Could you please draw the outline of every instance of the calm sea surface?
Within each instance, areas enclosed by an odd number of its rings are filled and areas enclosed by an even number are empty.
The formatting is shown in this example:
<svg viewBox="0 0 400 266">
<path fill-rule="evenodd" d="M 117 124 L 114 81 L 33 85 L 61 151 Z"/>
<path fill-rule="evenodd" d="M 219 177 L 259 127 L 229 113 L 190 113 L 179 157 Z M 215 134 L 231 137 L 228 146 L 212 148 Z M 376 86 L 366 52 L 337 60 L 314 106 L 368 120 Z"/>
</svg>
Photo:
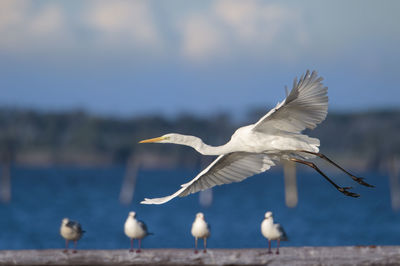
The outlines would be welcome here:
<svg viewBox="0 0 400 266">
<path fill-rule="evenodd" d="M 137 185 L 132 204 L 128 206 L 120 204 L 119 195 L 125 170 L 123 167 L 102 168 L 79 168 L 73 167 L 32 168 L 12 167 L 12 201 L 8 204 L 0 204 L 0 249 L 35 249 L 64 248 L 64 242 L 59 233 L 59 228 L 62 218 L 68 217 L 81 223 L 86 233 L 79 243 L 77 248 L 88 249 L 114 249 L 129 248 L 130 242 L 123 232 L 123 224 L 130 210 L 136 211 L 139 219 L 145 221 L 150 231 L 154 233 L 143 241 L 143 248 L 191 248 L 194 242 L 189 230 L 197 212 L 202 211 L 211 225 L 212 235 L 208 243 L 210 248 L 256 248 L 265 247 L 267 243 L 260 233 L 260 224 L 267 209 L 274 213 L 275 220 L 283 225 L 289 237 L 289 241 L 281 244 L 287 246 L 373 245 L 400 245 L 400 213 L 391 210 L 389 184 L 387 176 L 373 172 L 359 173 L 377 188 L 371 189 L 360 186 L 338 171 L 329 174 L 338 184 L 354 186 L 354 191 L 362 195 L 358 199 L 347 197 L 338 192 L 318 174 L 298 170 L 299 203 L 296 208 L 285 207 L 283 178 L 280 170 L 271 171 L 249 178 L 243 182 L 215 187 L 213 191 L 213 204 L 207 208 L 199 206 L 199 193 L 183 198 L 177 198 L 164 205 L 142 205 L 138 203 L 145 197 L 156 197 L 168 195 L 176 191 L 181 183 L 185 183 L 197 174 L 198 170 L 185 169 L 167 170 L 141 170 L 138 175 Z"/>
</svg>

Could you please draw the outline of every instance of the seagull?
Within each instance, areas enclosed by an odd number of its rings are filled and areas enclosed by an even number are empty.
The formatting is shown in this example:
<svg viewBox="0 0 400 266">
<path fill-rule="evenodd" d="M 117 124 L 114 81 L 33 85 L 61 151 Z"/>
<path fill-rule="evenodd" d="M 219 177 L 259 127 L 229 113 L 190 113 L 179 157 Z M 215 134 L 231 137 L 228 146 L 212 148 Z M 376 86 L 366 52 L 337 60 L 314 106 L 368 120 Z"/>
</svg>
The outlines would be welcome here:
<svg viewBox="0 0 400 266">
<path fill-rule="evenodd" d="M 66 247 L 64 251 L 64 253 L 68 253 L 68 247 L 69 241 L 74 241 L 74 249 L 73 253 L 76 253 L 77 242 L 82 236 L 85 231 L 82 230 L 81 226 L 78 222 L 72 221 L 67 218 L 63 218 L 61 226 L 60 229 L 60 233 L 62 237 L 66 240 Z"/>
<path fill-rule="evenodd" d="M 196 217 L 192 225 L 191 232 L 195 239 L 195 253 L 199 253 L 198 252 L 197 246 L 198 238 L 202 238 L 203 240 L 203 244 L 204 248 L 203 252 L 206 253 L 207 239 L 210 235 L 210 228 L 209 224 L 205 221 L 203 213 L 200 212 L 196 214 Z"/>
<path fill-rule="evenodd" d="M 257 122 L 237 129 L 226 144 L 219 146 L 211 146 L 206 144 L 199 138 L 194 136 L 171 133 L 155 138 L 143 140 L 138 143 L 172 143 L 191 147 L 203 155 L 219 155 L 214 161 L 189 182 L 182 184 L 180 189 L 171 195 L 159 198 L 146 198 L 140 203 L 145 204 L 163 204 L 178 196 L 182 197 L 219 185 L 235 182 L 239 182 L 249 177 L 266 171 L 276 164 L 281 162 L 290 161 L 311 167 L 316 171 L 340 192 L 347 196 L 356 197 L 361 195 L 350 191 L 351 187 L 341 187 L 335 183 L 312 162 L 308 160 L 318 157 L 323 159 L 347 174 L 356 182 L 367 187 L 373 187 L 362 178 L 354 176 L 319 151 L 320 140 L 301 133 L 306 129 L 313 129 L 326 118 L 328 107 L 327 87 L 322 86 L 323 77 L 318 77 L 316 70 L 311 73 L 307 71 L 298 81 L 295 77 L 292 89 L 285 99 L 279 103 Z"/>
<path fill-rule="evenodd" d="M 142 221 L 136 219 L 136 213 L 132 211 L 130 211 L 128 217 L 124 225 L 124 231 L 127 236 L 131 239 L 131 247 L 129 251 L 131 252 L 135 251 L 133 249 L 134 239 L 138 239 L 138 248 L 136 252 L 139 253 L 141 252 L 141 240 L 148 235 L 149 235 L 153 234 L 147 231 L 147 227 L 145 223 Z"/>
<path fill-rule="evenodd" d="M 283 228 L 280 224 L 275 224 L 273 223 L 273 219 L 272 212 L 269 211 L 265 213 L 265 219 L 262 221 L 261 226 L 261 232 L 264 237 L 268 239 L 268 244 L 269 250 L 268 248 L 268 253 L 271 254 L 271 240 L 277 240 L 277 249 L 276 254 L 279 254 L 279 245 L 281 240 L 283 241 L 287 241 L 288 239 L 286 234 Z"/>
</svg>

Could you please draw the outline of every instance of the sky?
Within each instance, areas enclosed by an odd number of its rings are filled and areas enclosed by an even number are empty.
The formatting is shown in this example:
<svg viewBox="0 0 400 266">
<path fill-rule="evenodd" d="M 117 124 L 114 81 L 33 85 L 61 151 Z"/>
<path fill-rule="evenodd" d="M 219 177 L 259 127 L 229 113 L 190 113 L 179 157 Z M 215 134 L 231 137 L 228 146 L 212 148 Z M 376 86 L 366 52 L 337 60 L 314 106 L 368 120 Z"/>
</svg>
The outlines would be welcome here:
<svg viewBox="0 0 400 266">
<path fill-rule="evenodd" d="M 400 54 L 400 1 L 321 1 L 317 0 L 295 1 L 230 1 L 226 0 L 208 1 L 173 0 L 167 1 L 87 1 L 1 0 L 0 8 L 0 107 L 25 108 L 55 111 L 80 109 L 97 114 L 119 116 L 138 116 L 150 114 L 173 115 L 185 113 L 209 115 L 222 111 L 239 117 L 253 108 L 269 108 L 285 98 L 284 85 L 291 86 L 294 77 L 299 76 L 308 69 L 318 71 L 328 89 L 330 110 L 341 111 L 398 108 L 400 104 L 400 89 L 398 85 Z"/>
</svg>

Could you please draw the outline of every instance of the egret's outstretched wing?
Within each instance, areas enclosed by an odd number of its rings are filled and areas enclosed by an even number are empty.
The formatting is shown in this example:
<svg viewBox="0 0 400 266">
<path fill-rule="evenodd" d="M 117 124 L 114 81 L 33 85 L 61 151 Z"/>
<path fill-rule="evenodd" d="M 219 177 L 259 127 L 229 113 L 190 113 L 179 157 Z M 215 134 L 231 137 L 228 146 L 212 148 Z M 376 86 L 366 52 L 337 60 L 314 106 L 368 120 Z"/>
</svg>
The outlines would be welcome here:
<svg viewBox="0 0 400 266">
<path fill-rule="evenodd" d="M 239 182 L 252 175 L 266 171 L 275 164 L 269 155 L 263 154 L 240 152 L 236 152 L 224 155 L 221 155 L 216 159 L 212 163 L 189 182 L 181 185 L 182 188 L 173 194 L 165 197 L 149 199 L 147 198 L 140 203 L 145 204 L 162 204 L 178 196 L 183 197 L 196 192 L 210 188 L 217 185 L 226 184 L 234 182 Z"/>
<path fill-rule="evenodd" d="M 276 107 L 271 110 L 255 124 L 253 130 L 261 132 L 268 132 L 283 131 L 297 133 L 301 132 L 306 128 L 313 129 L 326 118 L 328 106 L 327 86 L 325 88 L 321 82 L 324 78 L 318 76 L 316 70 L 311 73 L 308 70 L 305 75 L 304 74 L 297 83 L 297 78 L 294 79 L 293 87 L 290 93 L 282 103 L 278 103 Z"/>
</svg>

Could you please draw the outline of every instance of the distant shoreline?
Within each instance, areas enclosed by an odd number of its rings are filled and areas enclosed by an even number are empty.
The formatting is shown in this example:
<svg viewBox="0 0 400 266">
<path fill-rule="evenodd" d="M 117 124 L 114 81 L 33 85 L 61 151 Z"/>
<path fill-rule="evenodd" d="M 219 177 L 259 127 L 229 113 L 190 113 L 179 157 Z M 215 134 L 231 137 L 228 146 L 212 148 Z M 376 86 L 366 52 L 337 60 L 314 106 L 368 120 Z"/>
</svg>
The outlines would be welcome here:
<svg viewBox="0 0 400 266">
<path fill-rule="evenodd" d="M 217 114 L 213 117 L 206 118 L 187 115 L 172 119 L 159 116 L 145 116 L 129 118 L 117 118 L 91 115 L 82 111 L 56 112 L 48 112 L 29 110 L 0 109 L 0 160 L 4 163 L 10 162 L 20 165 L 41 166 L 64 165 L 91 166 L 100 166 L 120 164 L 125 165 L 137 160 L 147 168 L 173 168 L 180 167 L 201 168 L 211 162 L 212 157 L 201 156 L 190 148 L 177 145 L 149 145 L 137 144 L 140 139 L 159 136 L 169 132 L 174 132 L 199 136 L 207 143 L 211 145 L 220 145 L 228 141 L 231 135 L 239 125 L 226 114 Z M 378 110 L 352 113 L 329 113 L 327 119 L 311 131 L 306 130 L 305 134 L 319 138 L 321 142 L 320 150 L 325 154 L 345 167 L 358 171 L 386 169 L 388 160 L 400 155 L 400 110 Z M 264 109 L 252 112 L 248 119 L 249 123 L 255 122 L 266 111 Z"/>
</svg>

